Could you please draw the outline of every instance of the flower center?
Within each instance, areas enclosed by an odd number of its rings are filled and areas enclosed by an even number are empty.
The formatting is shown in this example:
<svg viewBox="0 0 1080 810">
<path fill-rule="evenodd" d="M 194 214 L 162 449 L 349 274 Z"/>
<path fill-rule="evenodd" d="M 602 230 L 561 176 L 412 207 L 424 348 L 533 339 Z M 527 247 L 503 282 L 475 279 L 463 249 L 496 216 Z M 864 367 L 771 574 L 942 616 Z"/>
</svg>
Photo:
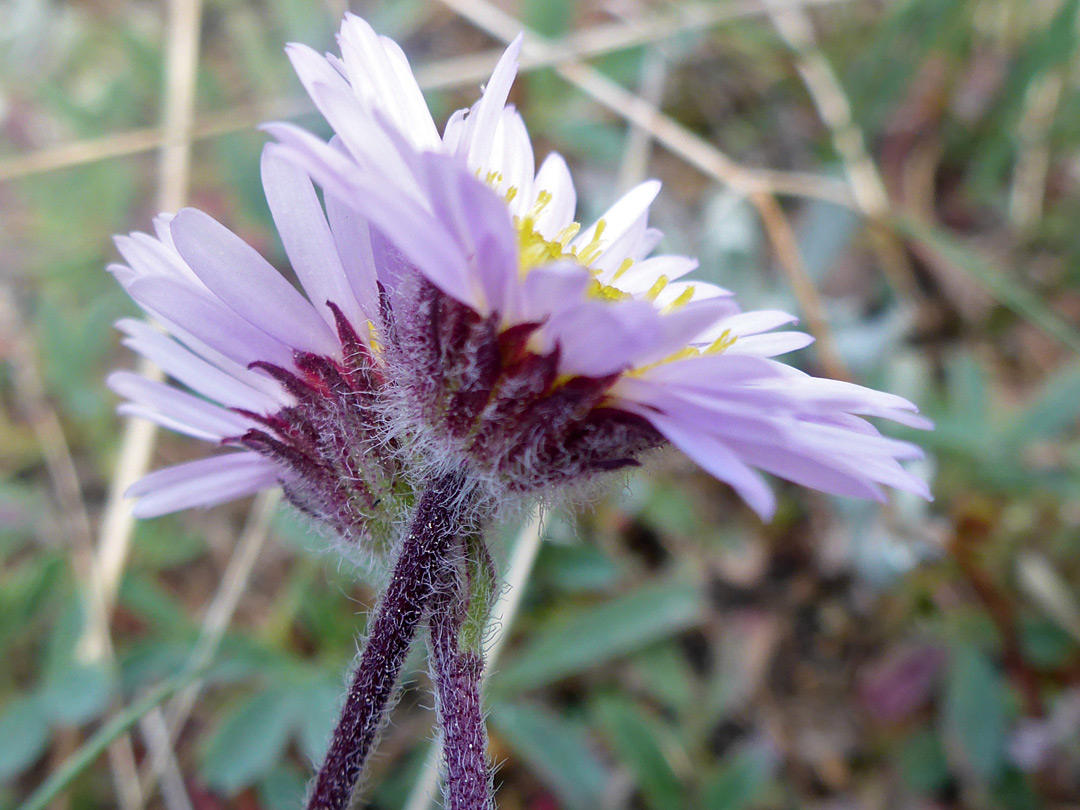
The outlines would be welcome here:
<svg viewBox="0 0 1080 810">
<path fill-rule="evenodd" d="M 551 192 L 541 191 L 531 211 L 523 216 L 514 216 L 513 221 L 518 234 L 520 271 L 523 276 L 536 267 L 560 261 L 572 261 L 587 269 L 594 278 L 588 292 L 594 297 L 612 301 L 630 298 L 629 294 L 612 285 L 602 283 L 599 279 L 601 271 L 590 266 L 601 255 L 603 234 L 606 229 L 606 222 L 602 219 L 598 221 L 590 241 L 582 247 L 570 245 L 571 240 L 579 233 L 581 226 L 579 222 L 573 222 L 562 229 L 552 238 L 547 238 L 536 228 L 539 217 L 552 200 Z M 613 275 L 611 280 L 617 280 L 634 262 L 627 257 Z M 513 198 L 516 188 L 507 193 L 508 201 Z"/>
</svg>

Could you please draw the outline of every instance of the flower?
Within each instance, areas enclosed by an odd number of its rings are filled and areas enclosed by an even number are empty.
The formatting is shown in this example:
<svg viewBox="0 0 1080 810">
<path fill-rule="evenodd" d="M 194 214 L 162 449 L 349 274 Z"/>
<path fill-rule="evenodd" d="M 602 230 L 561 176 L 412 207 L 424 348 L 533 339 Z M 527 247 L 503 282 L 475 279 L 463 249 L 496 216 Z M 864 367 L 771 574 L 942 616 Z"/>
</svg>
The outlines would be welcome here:
<svg viewBox="0 0 1080 810">
<path fill-rule="evenodd" d="M 263 186 L 279 233 L 294 270 L 309 298 L 305 298 L 271 265 L 243 241 L 205 213 L 191 208 L 155 219 L 156 237 L 141 232 L 116 238 L 117 247 L 128 264 L 109 268 L 135 301 L 167 331 L 128 318 L 118 322 L 126 345 L 158 365 L 176 384 L 164 384 L 123 370 L 109 376 L 109 385 L 128 400 L 119 411 L 228 448 L 230 452 L 152 472 L 131 487 L 137 517 L 150 517 L 194 506 L 209 506 L 281 484 L 294 504 L 325 521 L 349 538 L 362 531 L 383 541 L 389 538 L 389 495 L 402 494 L 394 444 L 383 435 L 378 395 L 385 383 L 370 340 L 379 307 L 372 253 L 358 249 L 355 215 L 330 201 L 325 212 L 308 177 L 290 164 L 267 152 L 262 161 Z"/>
<path fill-rule="evenodd" d="M 108 378 L 128 413 L 218 445 L 225 452 L 151 473 L 129 489 L 140 517 L 214 504 L 281 483 L 293 504 L 336 530 L 359 550 L 393 553 L 390 577 L 368 624 L 368 637 L 307 806 L 321 810 L 347 807 L 385 719 L 406 656 L 421 623 L 430 626 L 433 679 L 443 743 L 448 808 L 494 807 L 480 695 L 484 628 L 499 583 L 482 535 L 501 503 L 537 500 L 553 491 L 635 463 L 652 450 L 671 443 L 732 487 L 764 518 L 774 512 L 774 496 L 758 469 L 828 492 L 881 499 L 884 484 L 930 497 L 925 484 L 899 464 L 922 454 L 917 446 L 883 436 L 863 417 L 880 417 L 920 428 L 930 425 L 902 398 L 847 383 L 816 379 L 774 359 L 811 342 L 804 333 L 773 331 L 796 320 L 777 311 L 743 312 L 726 289 L 685 279 L 697 263 L 686 256 L 652 255 L 661 235 L 647 221 L 659 184 L 651 180 L 628 192 L 588 229 L 575 222 L 576 192 L 564 159 L 550 154 L 537 170 L 526 126 L 508 101 L 521 38 L 508 47 L 477 104 L 452 116 L 440 137 L 401 49 L 348 14 L 339 35 L 342 59 L 293 45 L 289 53 L 306 88 L 337 134 L 329 143 L 288 124 L 267 127 L 277 140 L 262 151 L 262 182 L 274 222 L 302 292 L 225 226 L 194 208 L 155 219 L 155 235 L 136 233 L 116 240 L 125 262 L 109 268 L 135 301 L 164 329 L 126 318 L 118 323 L 127 345 L 162 368 L 168 384 L 121 370 Z"/>
<path fill-rule="evenodd" d="M 685 256 L 650 255 L 661 238 L 647 218 L 660 184 L 652 180 L 633 188 L 588 229 L 574 221 L 576 194 L 565 160 L 551 153 L 536 171 L 532 147 L 521 116 L 506 101 L 516 70 L 520 38 L 506 50 L 477 104 L 452 116 L 440 137 L 402 51 L 356 16 L 347 15 L 340 31 L 341 59 L 294 44 L 288 51 L 306 88 L 337 134 L 329 144 L 290 124 L 267 125 L 277 141 L 264 149 L 261 175 L 271 214 L 306 298 L 248 245 L 205 213 L 192 209 L 155 219 L 155 236 L 136 233 L 116 240 L 126 264 L 109 268 L 137 303 L 166 330 L 123 319 L 124 343 L 162 367 L 174 385 L 116 371 L 109 384 L 128 401 L 120 411 L 223 446 L 229 452 L 151 473 L 131 488 L 141 518 L 221 502 L 281 483 L 293 503 L 351 537 L 360 534 L 384 544 L 421 480 L 463 469 L 492 504 L 507 494 L 535 495 L 634 463 L 646 452 L 670 442 L 735 490 L 765 519 L 776 508 L 773 493 L 756 468 L 828 493 L 882 499 L 882 484 L 929 496 L 926 485 L 898 463 L 922 455 L 918 446 L 882 436 L 864 417 L 873 415 L 919 428 L 930 426 L 905 399 L 852 384 L 815 378 L 771 358 L 809 345 L 805 333 L 772 331 L 796 319 L 779 311 L 743 312 L 726 289 L 685 279 L 697 262 Z M 322 203 L 311 178 L 324 188 Z"/>
<path fill-rule="evenodd" d="M 734 489 L 765 519 L 773 513 L 776 499 L 756 469 L 829 493 L 881 500 L 883 484 L 929 497 L 927 485 L 899 463 L 923 455 L 916 445 L 882 436 L 864 417 L 879 417 L 922 429 L 931 426 L 906 399 L 848 383 L 814 378 L 772 358 L 809 344 L 804 333 L 772 331 L 796 319 L 779 311 L 742 312 L 727 290 L 683 278 L 697 263 L 682 256 L 649 256 L 661 237 L 646 221 L 660 184 L 650 180 L 629 192 L 589 229 L 574 223 L 575 191 L 564 159 L 552 153 L 536 172 L 532 147 L 521 116 L 506 102 L 516 71 L 520 37 L 506 50 L 477 104 L 450 117 L 441 139 L 401 49 L 354 15 L 347 15 L 338 37 L 342 56 L 321 56 L 305 46 L 291 45 L 288 53 L 309 94 L 336 134 L 329 143 L 287 123 L 266 126 L 277 141 L 267 151 L 292 162 L 323 187 L 327 200 L 355 211 L 390 248 L 375 268 L 384 299 L 386 352 L 395 400 L 393 431 L 398 440 L 421 446 L 428 464 L 467 469 L 494 490 L 533 492 L 632 463 L 646 450 L 669 442 Z"/>
</svg>

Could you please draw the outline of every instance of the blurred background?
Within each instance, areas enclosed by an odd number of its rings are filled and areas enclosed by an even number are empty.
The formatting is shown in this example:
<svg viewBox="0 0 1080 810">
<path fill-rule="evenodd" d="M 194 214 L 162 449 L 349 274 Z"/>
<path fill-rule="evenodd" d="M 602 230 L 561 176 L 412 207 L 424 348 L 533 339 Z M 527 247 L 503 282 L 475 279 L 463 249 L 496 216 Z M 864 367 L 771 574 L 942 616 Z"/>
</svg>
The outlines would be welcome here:
<svg viewBox="0 0 1080 810">
<path fill-rule="evenodd" d="M 736 291 L 745 307 L 794 310 L 819 342 L 792 359 L 807 370 L 883 388 L 915 400 L 938 426 L 923 442 L 935 504 L 895 496 L 883 507 L 824 497 L 784 485 L 777 519 L 764 526 L 726 488 L 674 456 L 576 513 L 565 510 L 494 540 L 522 600 L 503 615 L 506 637 L 487 690 L 501 808 L 543 810 L 1080 808 L 1080 69 L 1076 0 L 586 0 L 398 0 L 350 6 L 405 46 L 439 120 L 472 101 L 507 37 L 530 31 L 513 100 L 522 110 L 541 155 L 558 149 L 573 167 L 584 221 L 645 176 L 665 181 L 653 222 L 666 231 L 665 251 L 700 255 L 700 276 Z M 51 777 L 51 808 L 295 809 L 327 736 L 379 574 L 344 562 L 274 497 L 131 525 L 114 493 L 141 468 L 203 455 L 196 442 L 119 422 L 102 379 L 111 368 L 135 366 L 110 323 L 136 311 L 103 268 L 118 257 L 109 236 L 148 228 L 153 214 L 189 203 L 209 211 L 283 266 L 259 183 L 260 121 L 285 116 L 319 128 L 281 50 L 287 40 L 329 49 L 345 3 L 296 0 L 5 0 L 0 10 L 0 808 L 15 807 Z M 432 781 L 432 713 L 419 651 L 364 793 L 374 807 L 425 810 Z M 117 715 L 134 724 L 128 733 L 92 737 Z M 87 755 L 62 780 L 60 766 L 79 751 Z"/>
</svg>

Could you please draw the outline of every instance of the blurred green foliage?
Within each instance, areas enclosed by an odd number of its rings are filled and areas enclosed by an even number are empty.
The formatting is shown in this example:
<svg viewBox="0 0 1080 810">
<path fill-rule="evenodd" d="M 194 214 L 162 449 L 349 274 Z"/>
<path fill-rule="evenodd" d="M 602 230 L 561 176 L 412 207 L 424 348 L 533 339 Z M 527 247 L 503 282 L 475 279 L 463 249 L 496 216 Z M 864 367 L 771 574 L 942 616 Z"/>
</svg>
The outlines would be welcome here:
<svg viewBox="0 0 1080 810">
<path fill-rule="evenodd" d="M 1080 233 L 1077 0 L 846 0 L 812 11 L 813 26 L 890 193 L 895 215 L 888 223 L 912 272 L 906 291 L 889 280 L 867 222 L 845 208 L 804 198 L 785 201 L 844 359 L 860 380 L 921 402 L 938 429 L 915 438 L 929 448 L 934 505 L 896 496 L 887 508 L 829 500 L 787 487 L 775 523 L 760 526 L 724 487 L 672 459 L 580 511 L 548 515 L 543 546 L 508 648 L 489 682 L 490 728 L 503 808 L 768 810 L 793 807 L 1052 808 L 1080 802 L 1080 530 Z M 109 323 L 135 311 L 103 268 L 117 258 L 108 235 L 150 226 L 157 182 L 154 155 L 142 153 L 0 181 L 0 294 L 12 312 L 0 327 L 0 808 L 15 806 L 105 719 L 185 667 L 245 514 L 240 506 L 140 523 L 112 625 L 117 667 L 89 663 L 80 648 L 85 595 L 71 526 L 48 464 L 56 442 L 38 429 L 42 415 L 58 418 L 91 520 L 101 513 L 121 433 L 102 379 L 110 368 L 131 365 Z M 295 808 L 325 743 L 379 574 L 345 563 L 294 514 L 281 512 L 176 750 L 195 807 Z M 0 33 L 0 159 L 5 170 L 39 148 L 114 135 L 160 121 L 165 37 L 163 4 L 100 0 L 65 4 L 16 0 Z M 844 177 L 843 164 L 800 79 L 795 56 L 761 14 L 596 59 L 604 73 L 635 91 L 651 48 L 666 60 L 663 110 L 749 165 Z M 301 94 L 280 48 L 291 39 L 330 49 L 339 7 L 291 0 L 206 0 L 198 81 L 199 117 Z M 751 206 L 657 149 L 648 170 L 667 184 L 655 213 L 669 249 L 702 256 L 700 276 L 737 291 L 745 306 L 798 308 Z M 524 76 L 515 95 L 541 151 L 558 148 L 574 166 L 583 210 L 597 213 L 612 200 L 628 129 L 545 68 Z M 261 136 L 252 129 L 195 143 L 191 198 L 283 265 L 257 178 Z M 402 807 L 422 772 L 431 717 L 418 655 L 369 787 L 376 807 Z M 415 66 L 492 44 L 441 6 L 412 0 L 355 8 L 403 43 Z M 554 38 L 611 20 L 604 4 L 523 0 L 506 6 L 537 31 Z M 104 756 L 75 780 L 70 807 L 112 806 L 109 764 Z M 201 452 L 189 441 L 163 435 L 156 457 L 172 461 Z M 22 345 L 46 397 L 36 405 L 16 370 Z M 474 86 L 432 98 L 441 113 L 472 101 Z M 813 349 L 796 361 L 818 369 Z M 646 7 L 618 6 L 630 18 Z"/>
</svg>

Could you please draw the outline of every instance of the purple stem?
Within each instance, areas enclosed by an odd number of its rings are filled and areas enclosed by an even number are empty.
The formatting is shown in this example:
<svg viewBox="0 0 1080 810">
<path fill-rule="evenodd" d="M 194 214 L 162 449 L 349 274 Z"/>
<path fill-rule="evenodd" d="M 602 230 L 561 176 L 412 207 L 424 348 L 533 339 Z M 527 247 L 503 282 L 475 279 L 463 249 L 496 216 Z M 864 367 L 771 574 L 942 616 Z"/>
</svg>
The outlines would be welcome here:
<svg viewBox="0 0 1080 810">
<path fill-rule="evenodd" d="M 408 533 L 402 542 L 390 581 L 373 612 L 368 639 L 356 670 L 337 726 L 307 805 L 308 810 L 346 810 L 367 759 L 386 718 L 388 705 L 395 690 L 403 663 L 421 620 L 430 604 L 436 584 L 444 579 L 442 572 L 450 563 L 447 558 L 459 528 L 459 508 L 462 482 L 458 476 L 448 476 L 433 483 L 425 489 L 416 508 Z"/>
<path fill-rule="evenodd" d="M 480 689 L 484 666 L 483 656 L 477 643 L 476 649 L 463 647 L 461 630 L 468 601 L 461 571 L 457 583 L 439 592 L 433 603 L 429 620 L 431 641 L 431 662 L 446 773 L 444 790 L 447 810 L 494 810 L 492 771 L 487 764 L 487 738 L 480 696 Z"/>
</svg>

